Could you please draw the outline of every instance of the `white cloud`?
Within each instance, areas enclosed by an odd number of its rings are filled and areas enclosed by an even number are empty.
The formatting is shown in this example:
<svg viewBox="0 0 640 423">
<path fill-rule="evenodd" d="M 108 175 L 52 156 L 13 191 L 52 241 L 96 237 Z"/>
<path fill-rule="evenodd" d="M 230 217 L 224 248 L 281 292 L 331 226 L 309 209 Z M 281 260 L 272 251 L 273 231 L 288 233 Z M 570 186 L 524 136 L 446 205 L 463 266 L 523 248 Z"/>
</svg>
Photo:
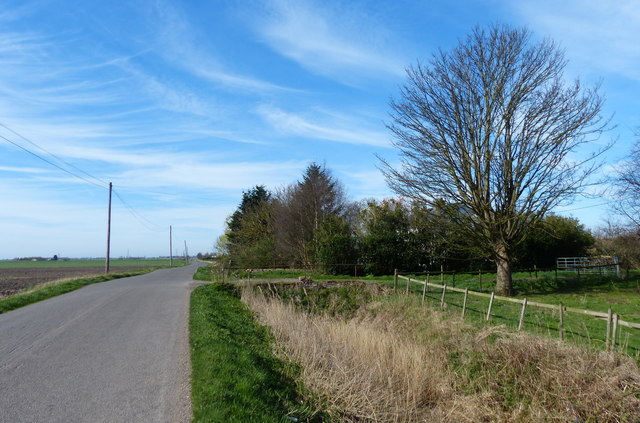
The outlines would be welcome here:
<svg viewBox="0 0 640 423">
<path fill-rule="evenodd" d="M 263 117 L 270 125 L 280 132 L 287 135 L 302 136 L 310 138 L 350 144 L 375 146 L 376 147 L 391 147 L 385 132 L 368 129 L 365 124 L 360 123 L 346 117 L 338 117 L 334 114 L 329 121 L 321 123 L 312 121 L 300 115 L 286 112 L 276 107 L 267 105 L 263 105 L 257 108 L 257 113 Z"/>
<path fill-rule="evenodd" d="M 130 168 L 114 178 L 114 183 L 121 183 L 131 188 L 152 189 L 158 187 L 172 187 L 178 190 L 182 187 L 186 187 L 190 189 L 223 190 L 231 190 L 238 191 L 249 188 L 258 184 L 263 184 L 272 188 L 289 183 L 297 175 L 302 172 L 307 163 L 300 161 L 266 162 L 232 162 L 228 161 L 220 162 L 211 161 L 205 162 L 183 162 L 179 160 L 175 160 L 163 166 L 142 168 Z"/>
<path fill-rule="evenodd" d="M 156 53 L 175 66 L 185 70 L 194 75 L 229 89 L 239 89 L 250 92 L 267 92 L 284 90 L 289 91 L 291 90 L 251 76 L 244 75 L 226 70 L 221 61 L 199 46 L 191 24 L 187 16 L 178 8 L 169 2 L 158 0 L 156 4 L 157 32 L 159 43 Z"/>
<path fill-rule="evenodd" d="M 404 76 L 404 61 L 398 57 L 397 45 L 392 49 L 393 35 L 384 29 L 381 23 L 368 18 L 363 10 L 350 10 L 345 6 L 341 7 L 334 2 L 331 9 L 324 4 L 316 4 L 310 1 L 302 0 L 293 2 L 281 0 L 268 1 L 267 12 L 257 21 L 258 30 L 267 42 L 274 50 L 298 63 L 309 71 L 350 84 L 356 83 L 362 78 L 394 76 L 399 77 Z"/>
<path fill-rule="evenodd" d="M 624 0 L 613 2 L 606 2 L 595 0 L 572 0 L 561 2 L 546 0 L 533 2 L 515 2 L 516 9 L 535 30 L 537 36 L 549 36 L 559 42 L 567 51 L 566 55 L 572 69 L 579 71 L 593 69 L 594 74 L 614 73 L 640 81 L 640 7 L 640 3 L 634 0 Z"/>
<path fill-rule="evenodd" d="M 0 166 L 0 171 L 10 172 L 23 173 L 28 173 L 39 174 L 48 173 L 48 170 L 38 168 L 22 167 Z"/>
</svg>

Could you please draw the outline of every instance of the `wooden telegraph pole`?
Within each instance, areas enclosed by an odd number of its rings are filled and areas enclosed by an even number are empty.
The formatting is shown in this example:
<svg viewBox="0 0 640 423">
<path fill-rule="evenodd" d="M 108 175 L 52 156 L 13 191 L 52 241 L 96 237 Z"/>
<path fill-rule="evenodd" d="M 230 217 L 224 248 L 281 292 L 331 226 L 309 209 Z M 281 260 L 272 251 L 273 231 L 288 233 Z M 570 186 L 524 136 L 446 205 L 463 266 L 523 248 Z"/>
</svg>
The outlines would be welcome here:
<svg viewBox="0 0 640 423">
<path fill-rule="evenodd" d="M 105 269 L 105 273 L 108 274 L 110 269 L 110 239 L 111 217 L 111 211 L 112 189 L 112 184 L 110 181 L 109 185 L 108 208 L 108 214 L 107 237 L 107 245 L 106 254 Z"/>
<path fill-rule="evenodd" d="M 170 224 L 170 266 L 172 266 L 172 227 Z"/>
</svg>

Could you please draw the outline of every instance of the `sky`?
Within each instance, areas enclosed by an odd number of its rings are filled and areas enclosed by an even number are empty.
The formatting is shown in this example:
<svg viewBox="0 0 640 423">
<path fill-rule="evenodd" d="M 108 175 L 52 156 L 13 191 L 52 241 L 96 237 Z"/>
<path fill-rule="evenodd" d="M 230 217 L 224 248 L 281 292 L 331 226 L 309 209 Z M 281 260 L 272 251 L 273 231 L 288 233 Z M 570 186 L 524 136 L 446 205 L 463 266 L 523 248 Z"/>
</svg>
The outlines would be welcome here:
<svg viewBox="0 0 640 423">
<path fill-rule="evenodd" d="M 604 114 L 611 117 L 611 129 L 598 143 L 616 142 L 603 157 L 605 174 L 615 170 L 632 148 L 640 123 L 640 2 L 632 1 L 403 0 L 387 1 L 355 0 L 189 1 L 1 0 L 0 19 L 0 259 L 31 256 L 104 257 L 106 252 L 108 183 L 113 182 L 111 257 L 169 255 L 169 226 L 173 228 L 173 254 L 183 255 L 185 242 L 191 254 L 212 251 L 225 226 L 225 220 L 239 204 L 243 191 L 259 184 L 273 190 L 297 181 L 310 162 L 325 164 L 344 185 L 351 200 L 393 197 L 378 168 L 378 156 L 394 161 L 397 157 L 389 130 L 389 100 L 398 96 L 408 66 L 429 60 L 434 51 L 451 49 L 477 25 L 507 24 L 530 29 L 535 39 L 552 38 L 564 51 L 568 64 L 564 72 L 568 82 L 578 77 L 587 86 L 599 84 L 606 99 Z M 555 213 L 576 218 L 590 229 L 602 226 L 611 215 L 608 195 L 600 194 L 556 208 Z"/>
</svg>

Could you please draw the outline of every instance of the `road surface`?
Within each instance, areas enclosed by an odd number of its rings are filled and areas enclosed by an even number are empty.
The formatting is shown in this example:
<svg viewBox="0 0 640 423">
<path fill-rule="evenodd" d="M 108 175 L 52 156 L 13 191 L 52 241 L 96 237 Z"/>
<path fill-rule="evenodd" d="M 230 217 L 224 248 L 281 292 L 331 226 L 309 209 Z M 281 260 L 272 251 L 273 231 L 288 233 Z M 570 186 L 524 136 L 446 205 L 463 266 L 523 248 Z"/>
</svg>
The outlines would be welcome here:
<svg viewBox="0 0 640 423">
<path fill-rule="evenodd" d="M 188 342 L 188 307 L 193 274 L 197 264 L 185 267 L 161 270 L 144 275 L 95 284 L 70 293 L 0 315 L 0 423 L 36 422 L 185 422 L 191 420 L 190 397 L 190 368 Z"/>
</svg>

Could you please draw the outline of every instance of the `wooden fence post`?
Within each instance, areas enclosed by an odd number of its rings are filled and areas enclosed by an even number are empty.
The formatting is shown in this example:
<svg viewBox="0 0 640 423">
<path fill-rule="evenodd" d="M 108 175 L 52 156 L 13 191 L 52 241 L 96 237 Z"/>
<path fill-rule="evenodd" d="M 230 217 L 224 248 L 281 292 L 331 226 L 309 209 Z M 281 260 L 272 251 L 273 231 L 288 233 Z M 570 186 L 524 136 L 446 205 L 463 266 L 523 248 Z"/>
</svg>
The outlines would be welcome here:
<svg viewBox="0 0 640 423">
<path fill-rule="evenodd" d="M 560 303 L 559 308 L 559 327 L 560 339 L 564 341 L 564 316 L 563 318 L 564 308 L 563 303 Z"/>
<path fill-rule="evenodd" d="M 406 281 L 406 288 L 405 295 L 408 295 L 409 293 L 409 287 L 411 280 L 411 278 L 408 278 Z"/>
<path fill-rule="evenodd" d="M 396 269 L 394 269 L 394 295 L 397 291 L 398 277 L 398 270 Z"/>
<path fill-rule="evenodd" d="M 441 305 L 440 303 L 441 308 L 443 308 L 445 303 L 445 297 L 447 285 L 445 285 L 447 284 L 443 285 L 443 288 L 441 300 Z"/>
<path fill-rule="evenodd" d="M 618 326 L 619 316 L 616 312 L 613 317 L 613 323 L 611 340 L 612 350 L 614 350 L 615 352 L 616 346 L 616 342 Z"/>
<path fill-rule="evenodd" d="M 577 272 L 578 280 L 579 284 L 581 280 L 580 267 L 577 267 Z"/>
<path fill-rule="evenodd" d="M 441 285 L 444 285 L 444 276 L 443 265 L 441 265 L 441 277 L 440 279 Z"/>
<path fill-rule="evenodd" d="M 526 297 L 523 301 L 518 327 L 517 331 L 518 330 L 519 331 L 522 329 L 524 321 L 525 312 L 527 304 L 527 300 Z"/>
<path fill-rule="evenodd" d="M 485 320 L 488 321 L 490 320 L 492 306 L 495 294 L 495 292 L 492 292 L 491 295 L 489 304 L 486 317 Z"/>
<path fill-rule="evenodd" d="M 611 334 L 612 318 L 612 311 L 610 307 L 608 310 L 607 324 L 606 331 L 606 350 L 609 351 L 610 349 L 610 338 Z"/>
<path fill-rule="evenodd" d="M 463 319 L 465 315 L 467 302 L 468 294 L 469 289 L 467 287 L 465 290 L 463 303 L 462 312 L 462 317 Z"/>
<path fill-rule="evenodd" d="M 426 293 L 427 288 L 428 284 L 428 275 L 426 280 L 425 278 L 424 285 L 422 295 L 422 299 L 421 303 L 424 304 Z"/>
<path fill-rule="evenodd" d="M 425 288 L 426 286 L 425 292 L 428 292 L 428 285 L 430 281 L 430 272 L 427 272 L 427 276 L 426 283 Z"/>
</svg>

